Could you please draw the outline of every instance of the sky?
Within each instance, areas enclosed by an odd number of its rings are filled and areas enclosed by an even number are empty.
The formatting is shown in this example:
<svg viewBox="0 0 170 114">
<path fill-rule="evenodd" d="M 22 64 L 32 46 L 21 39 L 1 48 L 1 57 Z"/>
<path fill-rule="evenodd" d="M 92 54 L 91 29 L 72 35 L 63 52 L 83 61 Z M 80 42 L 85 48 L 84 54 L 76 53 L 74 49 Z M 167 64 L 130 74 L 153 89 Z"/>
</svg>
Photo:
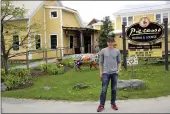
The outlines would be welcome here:
<svg viewBox="0 0 170 114">
<path fill-rule="evenodd" d="M 149 5 L 156 4 L 165 3 L 165 1 L 62 1 L 63 5 L 67 7 L 69 7 L 78 11 L 82 19 L 85 23 L 89 23 L 93 18 L 99 19 L 100 20 L 104 18 L 102 17 L 109 16 L 110 16 L 111 20 L 114 20 L 113 13 L 123 8 L 129 8 L 133 6 L 137 7 Z"/>
</svg>

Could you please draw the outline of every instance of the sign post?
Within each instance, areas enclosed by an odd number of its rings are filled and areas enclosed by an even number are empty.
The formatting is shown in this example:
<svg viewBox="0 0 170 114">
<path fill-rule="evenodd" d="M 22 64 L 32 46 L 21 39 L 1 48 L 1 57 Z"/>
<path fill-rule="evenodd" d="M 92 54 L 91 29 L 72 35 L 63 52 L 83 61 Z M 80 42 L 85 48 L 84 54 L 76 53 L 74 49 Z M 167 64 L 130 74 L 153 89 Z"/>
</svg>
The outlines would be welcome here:
<svg viewBox="0 0 170 114">
<path fill-rule="evenodd" d="M 138 63 L 138 57 L 136 56 L 130 56 L 132 57 L 127 57 L 127 64 L 132 67 L 132 71 L 131 78 L 134 79 L 134 65 L 137 65 Z"/>
<path fill-rule="evenodd" d="M 165 68 L 168 72 L 169 69 L 168 64 L 168 18 L 166 18 L 162 21 L 164 21 L 164 26 L 165 40 Z"/>
<path fill-rule="evenodd" d="M 123 45 L 123 63 L 125 70 L 127 70 L 127 66 L 126 55 L 126 36 L 125 27 L 125 23 L 123 23 L 122 27 L 122 31 Z"/>
</svg>

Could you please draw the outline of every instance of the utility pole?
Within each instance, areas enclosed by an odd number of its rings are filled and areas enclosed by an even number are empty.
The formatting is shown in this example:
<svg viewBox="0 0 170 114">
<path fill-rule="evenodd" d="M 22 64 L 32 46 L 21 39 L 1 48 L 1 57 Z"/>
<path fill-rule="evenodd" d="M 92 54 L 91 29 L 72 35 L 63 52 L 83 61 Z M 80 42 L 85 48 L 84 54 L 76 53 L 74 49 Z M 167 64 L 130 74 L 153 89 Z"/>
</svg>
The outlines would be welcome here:
<svg viewBox="0 0 170 114">
<path fill-rule="evenodd" d="M 122 28 L 122 32 L 123 46 L 123 63 L 125 70 L 127 70 L 127 66 L 126 55 L 126 36 L 125 27 L 125 23 L 123 22 Z"/>
<path fill-rule="evenodd" d="M 166 18 L 162 21 L 164 21 L 164 27 L 165 41 L 165 68 L 167 72 L 169 70 L 168 63 L 168 18 Z"/>
</svg>

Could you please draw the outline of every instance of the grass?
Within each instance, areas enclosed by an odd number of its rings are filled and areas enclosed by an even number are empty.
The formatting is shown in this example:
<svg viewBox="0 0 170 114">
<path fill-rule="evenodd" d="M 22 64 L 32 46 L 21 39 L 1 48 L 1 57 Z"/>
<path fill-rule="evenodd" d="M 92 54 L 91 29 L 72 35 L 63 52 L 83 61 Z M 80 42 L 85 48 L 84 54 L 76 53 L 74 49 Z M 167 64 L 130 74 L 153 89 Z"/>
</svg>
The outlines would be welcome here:
<svg viewBox="0 0 170 114">
<path fill-rule="evenodd" d="M 84 66 L 84 70 L 81 72 L 76 72 L 73 68 L 71 71 L 64 73 L 66 74 L 61 75 L 43 76 L 34 78 L 33 80 L 35 84 L 33 87 L 27 88 L 21 90 L 17 90 L 2 92 L 2 97 L 27 98 L 38 99 L 48 99 L 61 100 L 80 101 L 84 101 L 88 100 L 93 101 L 99 100 L 99 96 L 101 91 L 101 82 L 99 78 L 99 71 L 94 69 L 93 70 L 89 70 L 89 68 L 85 67 Z M 165 71 L 165 69 L 164 65 L 156 65 L 150 64 L 148 69 L 147 67 L 143 65 L 135 66 L 135 77 L 136 79 L 140 79 L 144 81 L 146 86 L 144 88 L 133 90 L 119 90 L 117 93 L 117 99 L 128 99 L 145 98 L 149 98 L 163 96 L 170 95 L 170 73 L 169 71 Z M 128 69 L 130 70 L 126 71 L 122 70 L 119 75 L 119 79 L 130 79 L 131 77 L 131 68 Z M 90 88 L 82 90 L 74 90 L 72 89 L 74 85 L 78 84 L 79 83 L 84 83 L 90 86 Z M 110 84 L 109 86 L 107 96 L 108 99 L 110 99 Z M 48 90 L 44 90 L 43 88 L 44 86 L 48 86 L 52 89 Z"/>
</svg>

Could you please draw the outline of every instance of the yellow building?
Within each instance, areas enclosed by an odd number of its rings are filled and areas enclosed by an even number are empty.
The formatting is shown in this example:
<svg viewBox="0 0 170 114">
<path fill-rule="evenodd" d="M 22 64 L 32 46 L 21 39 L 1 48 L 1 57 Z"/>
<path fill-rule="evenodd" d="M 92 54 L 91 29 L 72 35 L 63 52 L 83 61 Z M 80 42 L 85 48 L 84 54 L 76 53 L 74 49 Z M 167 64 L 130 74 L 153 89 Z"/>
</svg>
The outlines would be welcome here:
<svg viewBox="0 0 170 114">
<path fill-rule="evenodd" d="M 117 43 L 117 48 L 121 50 L 123 50 L 122 32 L 122 23 L 125 22 L 126 24 L 126 28 L 127 28 L 133 24 L 136 23 L 138 23 L 141 17 L 147 17 L 153 22 L 157 22 L 161 24 L 163 23 L 163 19 L 166 18 L 168 18 L 169 26 L 168 25 L 169 31 L 169 40 L 168 45 L 169 45 L 168 49 L 170 50 L 170 3 L 168 2 L 164 4 L 162 4 L 156 5 L 152 4 L 148 6 L 148 5 L 141 6 L 139 7 L 135 7 L 131 8 L 131 7 L 124 9 L 122 9 L 114 13 L 113 15 L 115 19 L 113 22 L 114 33 L 116 34 L 116 38 L 115 39 Z M 102 22 L 98 22 L 94 24 L 93 23 L 93 28 L 97 30 L 100 30 L 100 26 L 102 25 Z M 162 42 L 162 50 L 164 51 L 165 44 L 164 41 L 164 35 L 161 40 Z M 128 43 L 130 43 L 131 42 L 127 39 L 126 49 L 128 49 Z"/>
<path fill-rule="evenodd" d="M 11 23 L 14 23 L 19 25 L 22 23 L 29 25 L 31 25 L 34 23 L 38 23 L 40 26 L 35 34 L 30 34 L 33 35 L 35 39 L 36 45 L 29 43 L 28 46 L 32 50 L 38 50 L 44 48 L 50 49 L 49 50 L 46 57 L 51 58 L 58 56 L 63 56 L 68 54 L 87 53 L 93 53 L 95 52 L 94 48 L 95 48 L 94 42 L 97 38 L 98 33 L 97 30 L 91 29 L 84 26 L 81 18 L 78 11 L 64 6 L 62 4 L 60 1 L 13 1 L 14 5 L 19 6 L 24 5 L 27 10 L 28 8 L 28 12 L 25 19 L 15 20 L 11 20 Z M 43 58 L 43 54 L 35 53 L 29 53 L 29 59 L 41 59 Z M 6 39 L 13 37 L 13 39 L 17 39 L 17 43 L 19 44 L 21 36 L 24 32 L 18 34 L 17 35 L 17 32 L 15 36 L 5 36 Z M 25 48 L 19 47 L 19 48 L 11 50 L 10 54 L 18 53 L 27 51 L 26 50 Z M 24 54 L 23 56 L 19 56 L 11 58 L 12 59 L 22 59 L 24 60 L 26 56 Z M 62 48 L 62 50 L 56 52 L 56 49 Z M 30 36 L 27 41 L 31 40 Z M 26 34 L 29 31 L 25 31 Z M 7 31 L 9 30 L 4 30 Z"/>
</svg>

